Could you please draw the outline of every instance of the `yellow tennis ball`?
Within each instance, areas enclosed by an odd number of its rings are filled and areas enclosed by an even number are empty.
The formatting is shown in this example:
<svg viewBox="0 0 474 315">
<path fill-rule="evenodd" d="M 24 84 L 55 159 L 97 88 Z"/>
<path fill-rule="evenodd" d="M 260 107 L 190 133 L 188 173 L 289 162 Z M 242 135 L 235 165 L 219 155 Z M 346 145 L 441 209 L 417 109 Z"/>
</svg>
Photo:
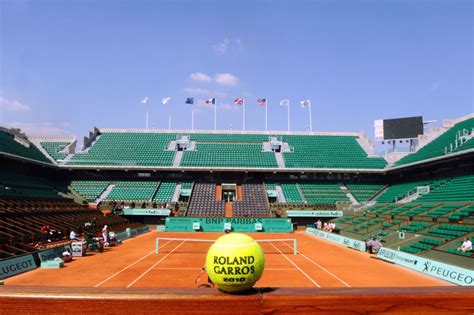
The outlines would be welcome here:
<svg viewBox="0 0 474 315">
<path fill-rule="evenodd" d="M 222 291 L 231 292 L 243 291 L 251 288 L 260 278 L 263 272 L 265 263 L 263 251 L 260 246 L 254 239 L 247 235 L 239 233 L 231 233 L 222 236 L 209 248 L 206 259 L 206 269 L 210 278 Z"/>
</svg>

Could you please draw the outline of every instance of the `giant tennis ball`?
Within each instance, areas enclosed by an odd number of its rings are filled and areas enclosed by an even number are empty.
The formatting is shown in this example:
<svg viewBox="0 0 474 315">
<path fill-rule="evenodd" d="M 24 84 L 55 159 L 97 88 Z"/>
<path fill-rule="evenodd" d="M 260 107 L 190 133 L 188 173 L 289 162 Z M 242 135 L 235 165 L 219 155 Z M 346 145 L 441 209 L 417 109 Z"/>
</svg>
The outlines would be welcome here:
<svg viewBox="0 0 474 315">
<path fill-rule="evenodd" d="M 222 236 L 209 248 L 206 259 L 206 270 L 211 280 L 217 285 L 220 290 L 227 292 L 235 292 L 249 290 L 260 278 L 264 269 L 264 255 L 260 246 L 254 239 L 247 235 L 239 233 L 231 233 Z"/>
</svg>

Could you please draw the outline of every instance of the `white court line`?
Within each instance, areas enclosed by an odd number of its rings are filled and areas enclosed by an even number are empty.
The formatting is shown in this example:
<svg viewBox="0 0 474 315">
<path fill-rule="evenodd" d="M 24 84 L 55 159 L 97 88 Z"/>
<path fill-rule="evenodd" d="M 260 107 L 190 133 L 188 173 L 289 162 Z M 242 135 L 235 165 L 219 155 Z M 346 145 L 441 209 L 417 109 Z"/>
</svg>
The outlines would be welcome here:
<svg viewBox="0 0 474 315">
<path fill-rule="evenodd" d="M 199 267 L 193 268 L 189 268 L 181 267 L 183 268 L 175 267 L 177 268 L 169 267 L 157 267 L 152 269 L 157 270 L 199 270 L 203 269 Z M 293 271 L 298 269 L 292 268 L 266 268 L 263 270 L 268 271 Z"/>
<path fill-rule="evenodd" d="M 318 287 L 320 288 L 321 286 L 315 281 L 307 274 L 298 266 L 284 254 L 272 243 L 270 243 L 278 252 L 294 266 L 314 284 Z"/>
<path fill-rule="evenodd" d="M 126 287 L 128 288 L 130 287 L 138 281 L 154 268 L 156 266 L 160 263 L 176 250 L 182 245 L 186 242 L 184 241 L 183 241 L 178 245 L 166 255 L 159 260 L 159 261 L 154 264 L 143 273 L 139 276 Z"/>
<path fill-rule="evenodd" d="M 352 287 L 348 284 L 343 280 L 337 276 L 333 273 L 329 271 L 325 268 L 320 265 L 305 255 L 299 251 L 298 252 L 298 253 L 315 265 L 317 266 L 324 271 L 329 274 L 336 279 L 345 285 L 345 286 L 350 287 Z M 283 242 L 283 244 L 291 248 L 293 248 L 287 244 Z"/>
<path fill-rule="evenodd" d="M 96 284 L 94 287 L 98 287 L 116 276 L 126 270 L 133 266 L 147 257 L 156 252 L 154 251 L 156 250 L 151 251 L 151 252 L 140 258 L 134 262 L 128 265 L 122 269 L 110 276 L 104 280 Z M 165 247 L 167 244 L 171 242 L 171 240 L 160 247 L 161 248 Z"/>
</svg>

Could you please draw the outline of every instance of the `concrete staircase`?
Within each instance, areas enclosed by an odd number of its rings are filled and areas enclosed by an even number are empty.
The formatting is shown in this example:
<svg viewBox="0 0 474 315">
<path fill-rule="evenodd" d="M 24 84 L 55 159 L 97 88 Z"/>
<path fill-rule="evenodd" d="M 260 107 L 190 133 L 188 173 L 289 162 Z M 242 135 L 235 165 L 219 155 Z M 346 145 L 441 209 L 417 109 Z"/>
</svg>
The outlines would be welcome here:
<svg viewBox="0 0 474 315">
<path fill-rule="evenodd" d="M 277 162 L 278 168 L 286 168 L 285 162 L 283 156 L 284 155 L 280 152 L 275 152 L 275 157 Z"/>
<path fill-rule="evenodd" d="M 233 214 L 233 204 L 231 202 L 227 202 L 225 205 L 224 214 L 226 218 L 232 218 Z"/>
<path fill-rule="evenodd" d="M 286 203 L 286 199 L 282 190 L 281 186 L 278 184 L 275 185 L 275 189 L 277 192 L 277 201 L 280 203 Z"/>
<path fill-rule="evenodd" d="M 345 184 L 341 182 L 337 183 L 339 184 L 341 190 L 345 191 L 346 195 L 350 200 L 353 206 L 354 205 L 360 205 L 360 204 L 350 191 L 349 192 L 346 185 L 345 187 Z"/>
<path fill-rule="evenodd" d="M 183 151 L 176 151 L 175 156 L 173 162 L 173 167 L 177 167 L 180 166 L 181 161 L 183 156 Z"/>
<path fill-rule="evenodd" d="M 110 184 L 104 191 L 95 201 L 95 203 L 98 203 L 103 200 L 107 198 L 107 197 L 115 186 L 116 185 Z"/>
<path fill-rule="evenodd" d="M 181 184 L 177 184 L 171 201 L 174 202 L 178 202 L 179 200 L 182 185 Z"/>
</svg>

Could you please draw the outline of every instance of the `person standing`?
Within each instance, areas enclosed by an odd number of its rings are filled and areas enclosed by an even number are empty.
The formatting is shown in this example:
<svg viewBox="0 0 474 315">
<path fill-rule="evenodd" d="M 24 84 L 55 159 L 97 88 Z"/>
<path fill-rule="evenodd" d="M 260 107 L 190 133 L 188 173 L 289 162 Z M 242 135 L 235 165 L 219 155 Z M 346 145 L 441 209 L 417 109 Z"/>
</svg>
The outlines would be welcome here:
<svg viewBox="0 0 474 315">
<path fill-rule="evenodd" d="M 108 226 L 106 225 L 105 224 L 102 230 L 102 236 L 104 240 L 104 244 L 107 243 L 108 243 Z"/>
</svg>

